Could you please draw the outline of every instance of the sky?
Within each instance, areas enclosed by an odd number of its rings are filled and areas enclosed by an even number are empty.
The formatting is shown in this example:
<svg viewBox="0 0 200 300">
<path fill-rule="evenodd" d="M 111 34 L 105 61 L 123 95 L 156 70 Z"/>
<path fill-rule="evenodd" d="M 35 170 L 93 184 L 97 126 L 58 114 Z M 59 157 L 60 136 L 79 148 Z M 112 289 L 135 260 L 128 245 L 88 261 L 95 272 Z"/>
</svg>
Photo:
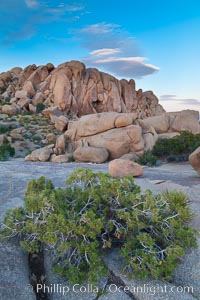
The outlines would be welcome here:
<svg viewBox="0 0 200 300">
<path fill-rule="evenodd" d="M 135 79 L 137 89 L 152 90 L 156 94 L 164 108 L 168 111 L 174 111 L 186 109 L 200 110 L 200 0 L 194 0 L 84 0 L 76 1 L 70 0 L 66 1 L 58 0 L 0 0 L 0 73 L 8 70 L 16 66 L 24 67 L 30 64 L 42 65 L 51 62 L 56 66 L 61 63 L 72 60 L 79 60 L 85 63 L 87 67 L 95 67 L 102 71 L 110 73 L 118 78 Z"/>
</svg>

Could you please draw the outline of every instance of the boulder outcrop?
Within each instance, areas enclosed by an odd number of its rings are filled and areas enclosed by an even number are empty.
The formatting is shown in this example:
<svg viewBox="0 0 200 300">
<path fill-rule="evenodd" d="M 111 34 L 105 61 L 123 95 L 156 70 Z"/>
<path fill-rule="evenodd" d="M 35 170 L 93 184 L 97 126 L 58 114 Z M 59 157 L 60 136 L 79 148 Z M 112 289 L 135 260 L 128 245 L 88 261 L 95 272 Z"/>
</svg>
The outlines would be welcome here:
<svg viewBox="0 0 200 300">
<path fill-rule="evenodd" d="M 36 146 L 45 146 L 50 142 L 54 143 L 50 155 L 43 156 L 42 160 L 60 161 L 68 159 L 60 155 L 70 155 L 80 147 L 105 148 L 109 155 L 108 160 L 116 159 L 131 152 L 141 158 L 145 150 L 152 150 L 158 138 L 170 138 L 184 131 L 189 131 L 195 134 L 200 133 L 199 115 L 198 111 L 186 110 L 180 112 L 166 113 L 158 102 L 158 98 L 150 91 L 143 92 L 142 89 L 136 90 L 134 80 L 117 79 L 113 76 L 93 68 L 88 68 L 82 63 L 78 61 L 72 61 L 61 64 L 56 68 L 50 63 L 42 66 L 30 65 L 23 69 L 16 67 L 9 71 L 0 74 L 0 99 L 3 103 L 2 108 L 3 113 L 10 116 L 26 112 L 36 114 L 39 110 L 38 104 L 42 103 L 42 113 L 48 120 L 55 131 L 53 137 L 50 131 L 48 138 L 34 136 L 34 139 L 41 139 L 41 144 Z M 27 159 L 41 160 L 38 152 Z"/>
<path fill-rule="evenodd" d="M 13 98 L 16 103 L 22 100 L 29 99 L 29 103 L 35 106 L 39 103 L 44 103 L 47 107 L 52 106 L 56 106 L 61 110 L 64 115 L 79 117 L 85 115 L 110 111 L 120 113 L 135 112 L 141 117 L 148 117 L 163 114 L 165 111 L 158 102 L 158 98 L 150 91 L 144 92 L 140 89 L 136 90 L 134 80 L 119 80 L 109 74 L 101 72 L 94 68 L 86 68 L 84 64 L 78 61 L 72 61 L 61 64 L 56 68 L 50 63 L 46 65 L 37 67 L 36 65 L 27 66 L 25 69 L 15 68 L 10 71 L 6 72 L 0 74 L 0 88 L 2 92 L 7 97 Z M 119 121 L 119 126 L 123 125 L 123 120 Z M 29 110 L 29 106 L 23 108 Z"/>
<path fill-rule="evenodd" d="M 56 158 L 56 156 L 65 155 L 73 155 L 75 160 L 85 162 L 101 163 L 106 161 L 120 158 L 130 153 L 137 158 L 142 156 L 145 151 L 152 150 L 158 138 L 171 138 L 181 133 L 179 131 L 175 131 L 174 122 L 178 119 L 182 120 L 181 127 L 183 131 L 186 129 L 188 119 L 192 120 L 191 121 L 187 128 L 196 133 L 199 125 L 196 112 L 187 110 L 182 112 L 170 113 L 163 114 L 163 117 L 159 116 L 150 117 L 145 119 L 138 118 L 136 113 L 125 113 L 109 112 L 86 115 L 73 121 L 68 119 L 64 115 L 58 116 L 61 112 L 56 106 L 51 109 L 44 110 L 50 120 L 54 123 L 54 128 L 63 133 L 56 136 L 52 134 L 48 135 L 47 142 L 50 141 L 54 142 L 53 153 L 55 157 L 48 158 L 52 161 L 63 160 L 62 157 Z M 104 154 L 101 150 L 105 149 Z"/>
<path fill-rule="evenodd" d="M 134 114 L 122 114 L 114 112 L 105 112 L 107 113 L 102 113 L 90 115 L 87 115 L 82 117 L 77 121 L 73 121 L 68 124 L 68 130 L 65 135 L 72 137 L 76 141 L 82 138 L 95 135 L 95 134 L 102 133 L 111 129 L 116 128 L 125 127 L 134 123 L 132 122 L 138 117 Z M 120 125 L 121 122 L 121 127 Z"/>
<path fill-rule="evenodd" d="M 181 132 L 184 131 L 189 131 L 193 133 L 193 134 L 197 134 L 200 133 L 199 114 L 199 112 L 198 111 L 190 110 L 184 110 L 177 113 L 167 113 L 167 115 L 169 115 L 172 120 L 171 125 L 170 123 L 171 131 Z M 174 121 L 173 119 L 174 116 Z"/>
<path fill-rule="evenodd" d="M 84 139 L 81 139 L 74 143 L 74 145 L 76 148 L 80 146 L 86 142 L 89 146 L 98 147 L 102 147 L 106 148 L 109 152 L 109 159 L 121 158 L 119 157 L 130 152 L 133 152 L 140 156 L 143 154 L 144 146 L 144 141 L 143 141 L 141 128 L 137 125 L 128 125 L 130 126 L 120 128 L 116 128 L 94 135 L 85 137 Z"/>
<path fill-rule="evenodd" d="M 184 111 L 177 112 L 173 112 L 165 113 L 159 116 L 155 116 L 144 119 L 140 119 L 138 120 L 138 124 L 147 130 L 151 127 L 153 127 L 158 134 L 177 132 L 188 131 L 193 132 L 191 133 L 196 134 L 200 133 L 199 115 L 199 111 L 189 110 L 182 110 Z"/>
<path fill-rule="evenodd" d="M 68 129 L 64 134 L 65 138 L 71 140 L 74 150 L 82 146 L 98 147 L 102 147 L 108 150 L 109 154 L 109 159 L 121 158 L 119 157 L 130 152 L 133 152 L 140 156 L 143 154 L 144 148 L 144 142 L 142 136 L 142 130 L 140 126 L 132 124 L 134 123 L 135 115 L 131 113 L 129 114 L 111 113 L 107 112 L 107 113 L 83 116 L 79 120 L 69 123 Z M 120 123 L 122 127 L 118 127 Z M 119 123 L 118 120 L 122 120 Z"/>
<path fill-rule="evenodd" d="M 142 127 L 142 133 L 144 141 L 144 151 L 152 150 L 158 138 L 172 138 L 178 135 L 184 131 L 189 131 L 195 134 L 200 133 L 199 112 L 191 110 L 184 110 L 179 112 L 175 112 L 165 113 L 159 116 L 155 116 L 142 119 L 138 119 L 134 122 Z"/>
</svg>

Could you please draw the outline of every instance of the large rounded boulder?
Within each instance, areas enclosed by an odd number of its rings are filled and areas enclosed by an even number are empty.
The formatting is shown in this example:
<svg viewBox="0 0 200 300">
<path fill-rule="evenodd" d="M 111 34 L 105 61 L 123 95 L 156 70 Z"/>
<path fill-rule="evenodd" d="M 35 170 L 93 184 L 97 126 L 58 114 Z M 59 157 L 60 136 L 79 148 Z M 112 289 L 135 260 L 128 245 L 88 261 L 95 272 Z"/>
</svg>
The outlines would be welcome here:
<svg viewBox="0 0 200 300">
<path fill-rule="evenodd" d="M 108 170 L 111 176 L 115 178 L 121 178 L 128 175 L 132 175 L 134 177 L 142 176 L 143 174 L 143 169 L 139 164 L 129 160 L 120 159 L 117 159 L 113 160 L 109 163 Z"/>
<path fill-rule="evenodd" d="M 108 159 L 109 153 L 106 148 L 101 147 L 97 147 L 83 146 L 84 147 L 79 147 L 74 151 L 73 156 L 76 161 L 85 162 L 99 163 L 103 163 Z"/>
</svg>

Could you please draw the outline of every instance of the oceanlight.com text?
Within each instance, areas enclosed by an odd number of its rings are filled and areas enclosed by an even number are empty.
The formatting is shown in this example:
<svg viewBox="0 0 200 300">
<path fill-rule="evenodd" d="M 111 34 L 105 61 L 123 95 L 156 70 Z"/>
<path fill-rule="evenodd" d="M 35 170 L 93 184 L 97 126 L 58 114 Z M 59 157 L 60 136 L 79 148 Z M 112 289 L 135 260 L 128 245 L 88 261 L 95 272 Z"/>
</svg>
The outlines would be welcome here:
<svg viewBox="0 0 200 300">
<path fill-rule="evenodd" d="M 178 293 L 182 294 L 187 293 L 193 294 L 194 290 L 193 286 L 177 286 L 169 284 L 169 285 L 165 284 L 161 285 L 158 284 L 154 285 L 145 284 L 141 285 L 127 285 L 119 286 L 115 284 L 111 284 L 107 286 L 106 285 L 106 290 L 111 293 L 122 293 L 143 294 L 147 294 L 151 295 L 162 294 Z M 65 295 L 71 292 L 76 293 L 98 293 L 100 290 L 98 286 L 91 284 L 82 285 L 78 284 L 73 284 L 75 285 L 70 286 L 59 284 L 52 284 L 48 285 L 44 284 L 37 284 L 36 292 L 38 293 L 41 291 L 48 294 L 60 294 Z"/>
</svg>

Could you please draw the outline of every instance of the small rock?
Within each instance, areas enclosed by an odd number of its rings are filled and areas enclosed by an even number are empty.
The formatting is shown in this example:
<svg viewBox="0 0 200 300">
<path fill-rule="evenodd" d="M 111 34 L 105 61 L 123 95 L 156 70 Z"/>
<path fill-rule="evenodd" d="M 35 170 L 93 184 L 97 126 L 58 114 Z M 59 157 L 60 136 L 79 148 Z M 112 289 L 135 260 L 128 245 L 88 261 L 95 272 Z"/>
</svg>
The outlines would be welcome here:
<svg viewBox="0 0 200 300">
<path fill-rule="evenodd" d="M 66 149 L 66 146 L 65 139 L 64 135 L 60 135 L 57 139 L 56 142 L 56 146 L 55 146 L 57 153 L 55 154 L 64 154 Z"/>
<path fill-rule="evenodd" d="M 59 131 L 63 132 L 63 131 L 67 130 L 68 120 L 65 116 L 60 116 L 56 118 L 55 121 L 55 128 Z"/>
<path fill-rule="evenodd" d="M 15 97 L 17 100 L 26 99 L 28 96 L 28 92 L 24 90 L 18 90 L 17 92 L 16 90 Z"/>
<path fill-rule="evenodd" d="M 33 113 L 36 113 L 36 107 L 32 104 L 30 103 L 28 107 L 29 111 Z"/>
<path fill-rule="evenodd" d="M 27 92 L 27 97 L 33 98 L 33 97 L 35 94 L 35 90 L 31 81 L 29 80 L 25 82 L 23 86 L 23 90 Z"/>
<path fill-rule="evenodd" d="M 39 161 L 44 162 L 49 160 L 50 156 L 53 152 L 54 151 L 50 148 L 47 148 L 50 146 L 46 146 L 46 147 L 34 150 L 31 154 L 25 157 L 25 161 Z"/>
<path fill-rule="evenodd" d="M 40 92 L 38 92 L 34 97 L 32 100 L 32 104 L 35 106 L 36 106 L 38 105 L 36 104 L 43 103 L 44 99 L 44 95 Z"/>
<path fill-rule="evenodd" d="M 41 144 L 46 145 L 48 145 L 48 140 L 46 139 L 42 139 L 41 142 Z"/>
<path fill-rule="evenodd" d="M 20 108 L 27 108 L 28 110 L 29 106 L 29 105 L 31 101 L 29 98 L 24 98 L 20 99 L 17 103 L 18 104 Z"/>
<path fill-rule="evenodd" d="M 15 114 L 19 113 L 20 109 L 15 105 L 13 104 L 11 105 L 3 105 L 2 108 L 2 112 L 3 114 L 12 115 L 17 115 Z"/>
<path fill-rule="evenodd" d="M 113 176 L 115 178 L 121 178 L 128 175 L 137 176 L 141 176 L 143 175 L 143 171 L 142 167 L 138 164 L 134 162 L 128 160 L 120 159 L 115 159 L 110 162 L 108 166 L 108 170 L 112 177 Z"/>
<path fill-rule="evenodd" d="M 132 161 L 137 162 L 139 158 L 135 153 L 129 152 L 131 153 L 124 154 L 124 155 L 120 157 L 120 159 L 124 159 Z"/>
<path fill-rule="evenodd" d="M 55 143 L 56 141 L 56 135 L 52 133 L 50 133 L 46 135 L 46 138 L 48 141 L 49 142 Z"/>
<path fill-rule="evenodd" d="M 13 138 L 11 139 L 18 140 L 23 140 L 23 136 L 22 135 L 25 131 L 24 127 L 20 127 L 20 128 L 13 129 L 10 133 L 9 135 Z"/>
<path fill-rule="evenodd" d="M 53 116 L 57 116 L 57 117 L 62 115 L 61 111 L 60 110 L 57 106 L 52 106 L 54 107 L 50 107 L 48 108 L 43 110 L 42 113 L 42 114 L 50 120 L 51 120 L 52 115 Z"/>
</svg>

